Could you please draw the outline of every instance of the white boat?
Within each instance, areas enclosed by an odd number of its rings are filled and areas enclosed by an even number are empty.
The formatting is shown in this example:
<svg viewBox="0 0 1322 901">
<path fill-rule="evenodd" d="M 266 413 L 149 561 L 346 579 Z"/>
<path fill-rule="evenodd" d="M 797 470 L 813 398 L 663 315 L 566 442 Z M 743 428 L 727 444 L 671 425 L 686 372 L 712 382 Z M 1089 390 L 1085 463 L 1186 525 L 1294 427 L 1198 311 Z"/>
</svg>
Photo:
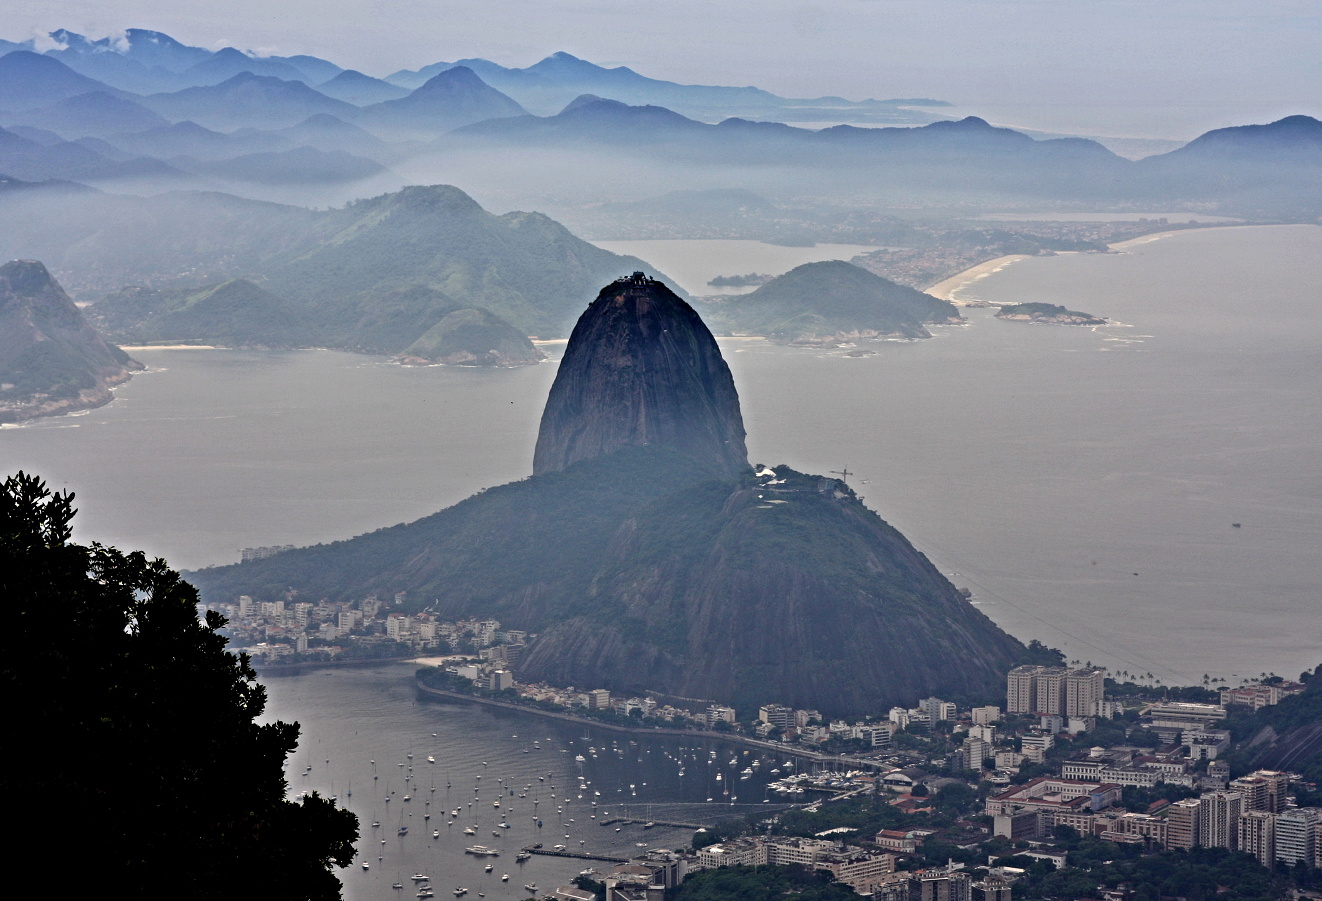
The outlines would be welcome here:
<svg viewBox="0 0 1322 901">
<path fill-rule="evenodd" d="M 501 879 L 502 882 L 507 882 L 509 879 L 509 874 L 502 874 Z"/>
<path fill-rule="evenodd" d="M 415 882 L 422 882 L 431 880 L 429 876 L 420 873 L 410 876 L 411 880 Z"/>
</svg>

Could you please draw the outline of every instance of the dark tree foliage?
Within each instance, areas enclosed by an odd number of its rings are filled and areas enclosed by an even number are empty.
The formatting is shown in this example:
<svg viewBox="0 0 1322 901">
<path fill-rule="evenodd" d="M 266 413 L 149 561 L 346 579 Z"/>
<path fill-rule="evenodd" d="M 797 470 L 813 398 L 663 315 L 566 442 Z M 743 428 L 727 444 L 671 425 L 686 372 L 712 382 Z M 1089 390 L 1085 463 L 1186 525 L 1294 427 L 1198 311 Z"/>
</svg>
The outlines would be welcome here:
<svg viewBox="0 0 1322 901">
<path fill-rule="evenodd" d="M 1059 650 L 1048 646 L 1039 640 L 1033 639 L 1028 644 L 1025 649 L 1014 662 L 1014 666 L 1025 665 L 1060 666 L 1065 664 L 1065 654 Z"/>
<path fill-rule="evenodd" d="M 81 874 L 95 874 L 100 886 L 137 898 L 336 899 L 341 893 L 331 865 L 348 866 L 357 836 L 357 818 L 314 794 L 296 803 L 285 800 L 284 758 L 297 746 L 298 724 L 256 724 L 267 698 L 246 658 L 225 652 L 222 617 L 211 611 L 199 622 L 196 590 L 161 561 L 95 544 L 88 547 L 71 543 L 72 494 L 51 493 L 40 479 L 20 473 L 0 483 L 0 593 L 9 617 L 0 669 L 12 724 L 11 761 L 0 778 L 8 808 L 25 821 L 10 855 L 32 871 L 68 879 L 71 852 Z"/>
<path fill-rule="evenodd" d="M 692 874 L 679 886 L 666 892 L 668 901 L 782 901 L 788 895 L 793 895 L 796 901 L 850 901 L 859 897 L 849 886 L 834 881 L 828 873 L 809 870 L 801 865 L 786 866 L 731 866 L 702 871 Z"/>
</svg>

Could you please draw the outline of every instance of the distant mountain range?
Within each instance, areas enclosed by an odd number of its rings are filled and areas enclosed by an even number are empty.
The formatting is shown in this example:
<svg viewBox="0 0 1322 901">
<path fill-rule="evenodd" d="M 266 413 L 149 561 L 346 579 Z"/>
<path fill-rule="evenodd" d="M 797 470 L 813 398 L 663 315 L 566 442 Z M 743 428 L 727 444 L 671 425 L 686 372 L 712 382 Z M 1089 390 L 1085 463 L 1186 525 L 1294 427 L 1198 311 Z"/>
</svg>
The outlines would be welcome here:
<svg viewBox="0 0 1322 901">
<path fill-rule="evenodd" d="M 846 121 L 886 123 L 923 123 L 934 118 L 921 110 L 947 105 L 934 99 L 908 99 L 851 101 L 836 97 L 789 99 L 752 87 L 686 85 L 646 77 L 625 67 L 605 68 L 560 51 L 527 68 L 508 68 L 482 58 L 433 63 L 418 70 L 400 70 L 380 80 L 312 56 L 258 56 L 230 47 L 215 51 L 185 45 L 160 32 L 130 28 L 120 39 L 92 39 L 63 28 L 49 35 L 60 46 L 43 54 L 89 78 L 135 94 L 169 93 L 185 88 L 219 84 L 242 72 L 302 82 L 334 98 L 362 105 L 400 98 L 441 73 L 457 67 L 467 67 L 488 84 L 535 113 L 551 113 L 582 93 L 597 93 L 631 103 L 663 104 L 700 118 L 722 118 L 733 115 L 767 115 L 773 111 L 784 121 L 826 121 L 843 116 Z M 36 50 L 35 41 L 0 41 L 0 54 Z"/>
<path fill-rule="evenodd" d="M 259 57 L 228 47 L 215 52 L 182 44 L 159 32 L 134 29 L 118 40 L 92 40 L 65 30 L 52 34 L 60 48 L 37 54 L 30 42 L 0 42 L 0 174 L 26 181 L 72 180 L 115 191 L 212 190 L 325 206 L 390 191 L 417 181 L 462 180 L 474 190 L 524 205 L 528 196 L 552 198 L 562 209 L 633 200 L 667 191 L 723 188 L 896 208 L 1003 207 L 1020 203 L 1076 203 L 1121 208 L 1157 204 L 1273 220 L 1314 221 L 1322 212 L 1322 123 L 1307 116 L 1210 132 L 1176 151 L 1136 161 L 1118 156 L 1095 141 L 1078 138 L 1039 139 L 971 117 L 931 122 L 935 100 L 787 99 L 753 87 L 682 85 L 556 53 L 525 69 L 509 68 L 481 59 L 440 62 L 380 80 L 311 56 Z M 886 125 L 816 127 L 831 121 Z"/>
</svg>

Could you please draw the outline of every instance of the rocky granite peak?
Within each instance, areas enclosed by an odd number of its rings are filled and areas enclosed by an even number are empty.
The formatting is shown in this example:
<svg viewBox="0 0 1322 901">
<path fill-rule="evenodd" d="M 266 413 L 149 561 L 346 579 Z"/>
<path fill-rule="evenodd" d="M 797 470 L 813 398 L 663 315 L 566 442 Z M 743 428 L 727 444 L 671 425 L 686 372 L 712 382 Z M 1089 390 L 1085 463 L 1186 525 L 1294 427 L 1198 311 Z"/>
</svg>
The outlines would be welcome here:
<svg viewBox="0 0 1322 901">
<path fill-rule="evenodd" d="M 560 471 L 575 463 L 634 446 L 658 446 L 676 449 L 730 475 L 748 471 L 745 432 L 733 378 L 712 335 L 697 313 L 663 283 L 637 273 L 604 287 L 575 325 L 545 407 L 534 457 L 534 474 Z"/>
</svg>

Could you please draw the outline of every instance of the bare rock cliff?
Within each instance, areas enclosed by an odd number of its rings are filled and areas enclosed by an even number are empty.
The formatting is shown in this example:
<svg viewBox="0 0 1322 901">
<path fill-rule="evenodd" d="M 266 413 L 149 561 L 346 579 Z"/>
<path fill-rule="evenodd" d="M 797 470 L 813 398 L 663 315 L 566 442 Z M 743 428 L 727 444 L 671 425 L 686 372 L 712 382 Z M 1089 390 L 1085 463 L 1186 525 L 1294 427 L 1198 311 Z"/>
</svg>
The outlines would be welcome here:
<svg viewBox="0 0 1322 901">
<path fill-rule="evenodd" d="M 732 475 L 749 470 L 744 429 L 733 379 L 712 335 L 695 311 L 663 284 L 638 274 L 608 285 L 581 316 L 572 333 L 544 411 L 534 459 L 534 475 L 559 471 L 574 463 L 633 446 L 672 447 Z"/>
</svg>

